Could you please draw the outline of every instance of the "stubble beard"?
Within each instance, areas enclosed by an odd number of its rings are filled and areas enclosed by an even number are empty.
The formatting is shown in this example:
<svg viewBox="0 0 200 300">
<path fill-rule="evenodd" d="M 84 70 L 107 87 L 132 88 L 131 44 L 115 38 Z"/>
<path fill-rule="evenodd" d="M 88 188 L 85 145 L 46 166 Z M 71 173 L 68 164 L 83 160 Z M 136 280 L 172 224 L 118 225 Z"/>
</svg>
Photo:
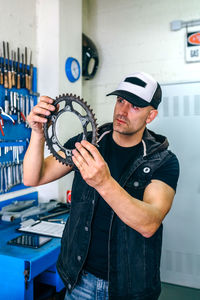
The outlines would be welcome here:
<svg viewBox="0 0 200 300">
<path fill-rule="evenodd" d="M 130 136 L 134 135 L 137 131 L 136 131 L 132 129 L 132 130 L 129 128 L 120 128 L 120 126 L 116 125 L 115 124 L 115 120 L 117 123 L 117 119 L 116 121 L 115 119 L 113 127 L 113 131 L 114 131 L 122 135 Z M 128 127 L 128 123 L 126 121 L 126 123 Z"/>
<path fill-rule="evenodd" d="M 116 125 L 115 122 L 117 122 L 117 116 L 114 120 L 113 125 L 113 131 L 117 132 L 119 134 L 127 136 L 132 136 L 136 134 L 142 130 L 145 126 L 146 123 L 138 128 L 137 129 L 131 128 L 129 127 L 129 123 L 127 119 L 124 118 L 125 123 L 126 121 L 127 128 L 120 128 L 120 126 Z"/>
<path fill-rule="evenodd" d="M 122 135 L 128 136 L 132 136 L 136 134 L 138 131 L 139 133 L 139 130 L 133 131 L 129 131 L 121 130 L 121 131 L 114 128 L 113 131 L 114 131 Z"/>
</svg>

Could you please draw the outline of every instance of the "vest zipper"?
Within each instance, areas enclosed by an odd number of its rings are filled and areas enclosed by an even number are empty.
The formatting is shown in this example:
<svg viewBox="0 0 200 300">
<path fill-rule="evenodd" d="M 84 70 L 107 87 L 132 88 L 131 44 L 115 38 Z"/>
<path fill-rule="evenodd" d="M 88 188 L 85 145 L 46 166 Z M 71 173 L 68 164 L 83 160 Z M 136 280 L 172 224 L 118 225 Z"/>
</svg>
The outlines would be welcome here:
<svg viewBox="0 0 200 300">
<path fill-rule="evenodd" d="M 90 232 L 89 241 L 87 249 L 85 258 L 82 264 L 79 272 L 74 284 L 72 285 L 72 289 L 74 288 L 78 280 L 80 274 L 82 270 L 88 254 L 90 244 L 91 238 L 91 224 L 90 225 Z M 96 199 L 96 193 L 94 190 L 94 202 L 95 200 L 92 210 L 92 217 L 91 222 L 92 223 L 93 216 L 94 214 L 94 209 L 96 205 L 95 201 Z"/>
<path fill-rule="evenodd" d="M 109 289 L 110 283 L 109 285 L 110 279 L 110 244 L 111 230 L 114 216 L 114 212 L 112 209 L 111 213 L 111 217 L 109 230 L 108 245 L 108 296 L 109 294 Z"/>
</svg>

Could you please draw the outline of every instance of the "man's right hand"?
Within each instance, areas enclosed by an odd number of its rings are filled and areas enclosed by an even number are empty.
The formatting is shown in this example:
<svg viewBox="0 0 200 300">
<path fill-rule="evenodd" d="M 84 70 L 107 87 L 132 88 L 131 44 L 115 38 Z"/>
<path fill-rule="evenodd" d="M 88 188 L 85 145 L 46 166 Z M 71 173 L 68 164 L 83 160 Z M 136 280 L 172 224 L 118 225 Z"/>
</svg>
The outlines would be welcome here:
<svg viewBox="0 0 200 300">
<path fill-rule="evenodd" d="M 41 96 L 40 99 L 39 103 L 35 106 L 33 108 L 30 113 L 27 117 L 27 122 L 28 120 L 29 125 L 35 133 L 39 134 L 43 136 L 43 124 L 47 122 L 47 118 L 46 117 L 50 115 L 52 111 L 53 111 L 56 109 L 54 105 L 52 105 L 54 100 L 46 96 Z"/>
</svg>

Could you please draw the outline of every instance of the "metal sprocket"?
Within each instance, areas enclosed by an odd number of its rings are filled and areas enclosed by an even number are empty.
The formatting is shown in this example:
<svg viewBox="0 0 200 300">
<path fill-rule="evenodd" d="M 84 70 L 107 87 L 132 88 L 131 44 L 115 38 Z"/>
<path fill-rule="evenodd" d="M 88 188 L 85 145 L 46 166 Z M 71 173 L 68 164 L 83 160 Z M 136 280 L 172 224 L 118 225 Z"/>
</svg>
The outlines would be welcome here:
<svg viewBox="0 0 200 300">
<path fill-rule="evenodd" d="M 63 164 L 73 166 L 72 155 L 72 150 L 68 149 L 61 145 L 58 139 L 56 132 L 56 125 L 57 121 L 61 114 L 67 112 L 71 112 L 75 114 L 79 119 L 82 125 L 83 131 L 82 139 L 88 140 L 88 133 L 87 126 L 90 124 L 92 128 L 91 136 L 91 143 L 96 146 L 98 137 L 97 126 L 95 116 L 93 112 L 90 108 L 85 101 L 78 96 L 70 94 L 63 94 L 56 98 L 53 104 L 55 107 L 62 102 L 64 102 L 64 107 L 60 110 L 55 110 L 51 115 L 47 117 L 48 121 L 44 125 L 44 133 L 47 145 L 49 149 L 52 154 L 57 160 Z M 86 114 L 87 115 L 83 115 L 73 107 L 73 103 L 76 103 L 80 105 Z M 64 155 L 62 157 L 57 151 L 61 151 Z M 54 148 L 56 147 L 60 150 Z M 51 131 L 51 136 L 50 134 Z"/>
</svg>

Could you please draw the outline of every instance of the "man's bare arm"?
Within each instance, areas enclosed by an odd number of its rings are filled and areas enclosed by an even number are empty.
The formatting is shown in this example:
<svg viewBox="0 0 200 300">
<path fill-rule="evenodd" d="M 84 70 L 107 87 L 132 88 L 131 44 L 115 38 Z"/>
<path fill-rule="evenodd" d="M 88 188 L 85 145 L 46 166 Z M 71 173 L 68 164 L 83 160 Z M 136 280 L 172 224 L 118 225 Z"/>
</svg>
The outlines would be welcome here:
<svg viewBox="0 0 200 300">
<path fill-rule="evenodd" d="M 23 167 L 23 172 L 24 176 L 23 180 L 25 185 L 30 186 L 36 186 L 48 183 L 60 178 L 65 175 L 69 173 L 72 169 L 72 167 L 64 165 L 56 160 L 52 155 L 44 159 L 44 137 L 39 138 L 32 133 L 30 143 L 24 158 Z M 59 154 L 62 155 L 62 152 Z"/>
<path fill-rule="evenodd" d="M 151 237 L 156 231 L 162 222 L 164 218 L 170 209 L 172 204 L 175 192 L 172 188 L 163 182 L 158 180 L 153 180 L 146 188 L 144 193 L 143 202 L 133 197 L 129 194 L 112 178 L 104 184 L 104 188 L 103 186 L 97 190 L 104 199 L 112 208 L 122 221 L 132 228 L 136 230 L 141 233 L 145 237 Z"/>
<path fill-rule="evenodd" d="M 73 169 L 69 166 L 66 166 L 59 163 L 52 155 L 44 159 L 44 146 L 45 142 L 43 128 L 43 124 L 47 122 L 46 116 L 48 116 L 51 112 L 55 110 L 55 107 L 52 105 L 53 101 L 50 97 L 41 97 L 39 102 L 33 109 L 29 115 L 27 119 L 32 129 L 31 137 L 29 146 L 25 155 L 23 165 L 23 172 L 24 176 L 23 181 L 25 185 L 30 186 L 35 186 L 51 182 L 63 176 L 71 171 Z"/>
</svg>

